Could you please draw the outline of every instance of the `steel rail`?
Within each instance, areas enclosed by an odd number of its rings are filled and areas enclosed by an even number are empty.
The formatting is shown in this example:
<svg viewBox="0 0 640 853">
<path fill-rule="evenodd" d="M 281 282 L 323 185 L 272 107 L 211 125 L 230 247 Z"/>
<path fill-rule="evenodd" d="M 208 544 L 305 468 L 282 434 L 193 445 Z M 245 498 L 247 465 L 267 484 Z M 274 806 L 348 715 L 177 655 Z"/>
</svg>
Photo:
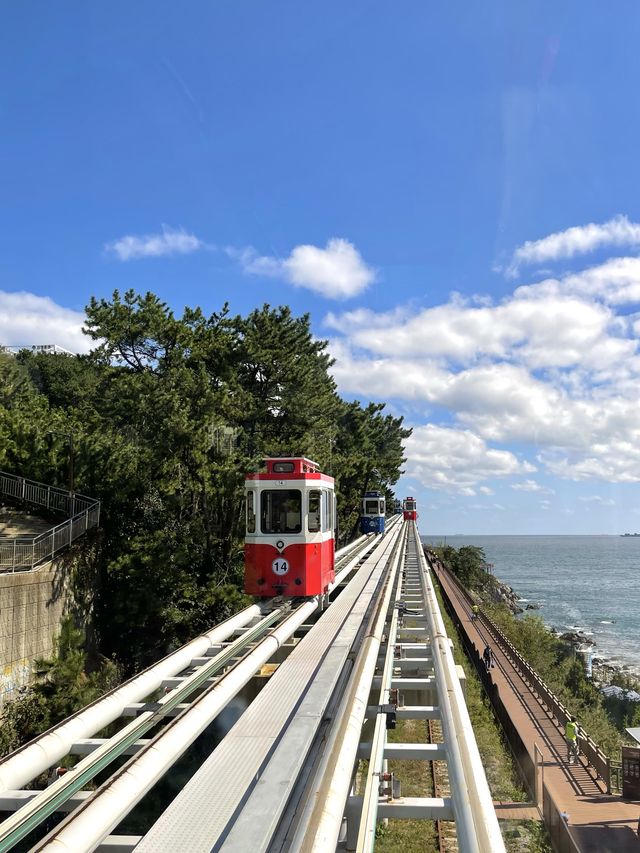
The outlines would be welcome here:
<svg viewBox="0 0 640 853">
<path fill-rule="evenodd" d="M 394 581 L 400 560 L 406 546 L 406 527 L 390 561 L 389 578 L 383 590 L 381 601 L 355 661 L 351 684 L 335 716 L 341 723 L 331 729 L 328 744 L 315 775 L 317 793 L 307 801 L 301 820 L 294 837 L 291 848 L 306 853 L 323 853 L 336 847 L 350 788 L 371 690 L 371 685 L 376 668 L 390 601 L 395 585 Z"/>
<path fill-rule="evenodd" d="M 440 853 L 446 853 L 447 842 L 442 819 L 436 819 L 435 823 L 438 840 L 438 846 Z M 432 781 L 434 797 L 441 797 L 442 792 L 435 760 L 429 764 L 431 769 L 430 773 Z M 430 719 L 427 723 L 429 741 L 431 744 L 438 742 L 436 738 L 438 725 L 438 721 Z"/>
<path fill-rule="evenodd" d="M 451 785 L 452 801 L 460 849 L 466 853 L 504 853 L 505 849 L 493 803 L 456 670 L 453 656 L 438 604 L 429 569 L 418 535 L 417 527 L 413 521 L 423 590 L 427 604 L 426 614 L 432 641 L 435 677 L 441 708 L 441 719 L 448 756 L 448 769 Z"/>
<path fill-rule="evenodd" d="M 317 596 L 301 604 L 214 684 L 208 687 L 191 705 L 175 718 L 97 791 L 66 818 L 38 850 L 79 852 L 94 849 L 184 752 L 225 706 L 319 606 L 323 596 Z M 335 585 L 340 584 L 379 541 L 376 537 L 364 537 L 369 540 L 341 570 L 336 577 Z M 33 815 L 40 813 L 40 823 L 52 812 L 38 795 L 29 805 L 34 804 Z M 27 809 L 26 805 L 15 816 L 15 833 L 19 831 L 20 824 L 18 816 Z M 109 742 L 101 748 L 108 754 Z M 69 773 L 55 784 L 64 783 Z"/>
</svg>

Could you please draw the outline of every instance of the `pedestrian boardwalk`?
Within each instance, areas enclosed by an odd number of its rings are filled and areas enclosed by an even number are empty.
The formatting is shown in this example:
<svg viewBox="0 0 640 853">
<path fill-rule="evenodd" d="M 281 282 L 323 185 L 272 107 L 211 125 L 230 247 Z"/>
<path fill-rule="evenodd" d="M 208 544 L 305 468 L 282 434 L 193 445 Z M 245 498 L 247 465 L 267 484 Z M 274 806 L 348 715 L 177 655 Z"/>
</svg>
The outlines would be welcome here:
<svg viewBox="0 0 640 853">
<path fill-rule="evenodd" d="M 491 644 L 495 654 L 495 668 L 490 671 L 491 680 L 498 688 L 500 697 L 535 764 L 535 744 L 542 753 L 542 762 L 538 753 L 539 772 L 559 809 L 567 813 L 572 837 L 580 853 L 623 853 L 640 850 L 640 840 L 636 833 L 640 816 L 640 802 L 623 800 L 618 796 L 608 795 L 604 786 L 582 757 L 577 765 L 567 765 L 564 734 L 559 724 L 542 705 L 506 654 L 496 644 L 495 639 L 481 620 L 471 621 L 468 604 L 458 587 L 445 570 L 436 565 L 435 571 L 467 635 L 480 655 L 486 644 Z M 495 804 L 499 817 L 507 817 L 508 808 Z"/>
</svg>

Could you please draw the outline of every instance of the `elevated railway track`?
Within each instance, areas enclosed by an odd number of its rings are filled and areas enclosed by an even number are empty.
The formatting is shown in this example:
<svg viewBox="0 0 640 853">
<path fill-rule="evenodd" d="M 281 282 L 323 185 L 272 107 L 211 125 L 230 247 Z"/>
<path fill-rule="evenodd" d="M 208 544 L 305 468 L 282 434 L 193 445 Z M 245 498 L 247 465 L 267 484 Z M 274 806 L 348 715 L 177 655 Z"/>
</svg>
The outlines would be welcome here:
<svg viewBox="0 0 640 853">
<path fill-rule="evenodd" d="M 201 851 L 205 850 L 374 850 L 376 822 L 386 818 L 418 818 L 453 822 L 458 850 L 499 852 L 504 849 L 456 669 L 414 523 L 395 521 L 384 536 L 365 536 L 337 554 L 336 589 L 329 607 L 322 596 L 289 602 L 270 600 L 242 611 L 0 762 L 0 809 L 10 813 L 0 825 L 0 852 L 17 848 L 44 851 Z M 272 674 L 239 719 L 145 834 L 128 836 L 119 830 L 127 816 L 266 664 Z M 387 761 L 409 758 L 446 764 L 450 789 L 445 796 L 402 797 L 401 774 L 389 774 Z M 442 728 L 442 743 L 389 744 L 386 731 L 399 719 L 435 720 Z M 80 758 L 73 768 L 43 790 L 28 790 L 26 786 L 70 754 Z M 364 784 L 355 789 L 356 770 Z"/>
</svg>

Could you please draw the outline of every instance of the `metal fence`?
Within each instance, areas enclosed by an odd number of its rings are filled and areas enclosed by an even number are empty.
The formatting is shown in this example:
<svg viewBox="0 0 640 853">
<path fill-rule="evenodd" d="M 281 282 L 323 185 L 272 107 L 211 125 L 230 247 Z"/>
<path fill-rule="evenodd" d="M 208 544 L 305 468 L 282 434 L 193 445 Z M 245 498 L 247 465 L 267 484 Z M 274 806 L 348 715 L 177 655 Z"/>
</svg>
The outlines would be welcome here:
<svg viewBox="0 0 640 853">
<path fill-rule="evenodd" d="M 573 838 L 569 826 L 570 816 L 560 812 L 553 799 L 545 783 L 542 784 L 542 800 L 544 824 L 549 834 L 554 851 L 558 853 L 580 853 L 580 848 Z"/>
<path fill-rule="evenodd" d="M 88 530 L 98 526 L 100 515 L 100 501 L 89 497 L 6 473 L 0 471 L 0 497 L 50 511 L 63 513 L 68 516 L 65 521 L 38 535 L 26 536 L 0 536 L 0 572 L 13 572 L 30 571 L 53 558 L 56 553 L 67 547 Z"/>
</svg>

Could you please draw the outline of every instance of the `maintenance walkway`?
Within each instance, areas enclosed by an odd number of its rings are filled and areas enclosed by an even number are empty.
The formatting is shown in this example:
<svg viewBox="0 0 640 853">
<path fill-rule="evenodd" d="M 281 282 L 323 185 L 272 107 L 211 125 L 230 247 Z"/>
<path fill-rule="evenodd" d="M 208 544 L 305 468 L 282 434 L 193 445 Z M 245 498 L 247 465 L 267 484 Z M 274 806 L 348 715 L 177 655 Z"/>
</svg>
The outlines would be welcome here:
<svg viewBox="0 0 640 853">
<path fill-rule="evenodd" d="M 488 673 L 489 680 L 496 690 L 535 767 L 536 789 L 540 792 L 545 785 L 558 811 L 568 814 L 569 835 L 580 853 L 623 853 L 640 850 L 640 840 L 636 834 L 640 812 L 640 803 L 625 800 L 607 793 L 605 784 L 581 755 L 578 765 L 568 765 L 564 734 L 559 721 L 550 713 L 523 674 L 517 660 L 510 649 L 500 642 L 485 618 L 471 619 L 469 598 L 440 563 L 432 559 L 430 563 L 452 608 L 455 619 L 479 657 L 487 644 L 491 645 L 495 656 L 495 668 Z"/>
</svg>

